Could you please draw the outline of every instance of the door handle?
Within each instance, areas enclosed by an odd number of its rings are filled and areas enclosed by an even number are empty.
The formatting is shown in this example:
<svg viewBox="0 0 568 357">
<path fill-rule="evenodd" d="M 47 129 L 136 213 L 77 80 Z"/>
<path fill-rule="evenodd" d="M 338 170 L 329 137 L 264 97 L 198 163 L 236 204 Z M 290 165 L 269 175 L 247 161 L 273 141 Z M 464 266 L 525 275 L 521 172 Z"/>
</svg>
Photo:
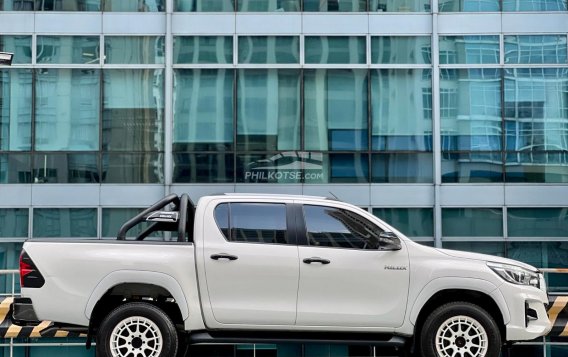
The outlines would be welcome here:
<svg viewBox="0 0 568 357">
<path fill-rule="evenodd" d="M 319 257 L 310 257 L 312 258 L 307 258 L 303 259 L 303 262 L 307 264 L 316 263 L 320 263 L 324 265 L 329 264 L 330 264 L 330 260 L 321 258 Z"/>
<path fill-rule="evenodd" d="M 210 256 L 211 259 L 216 260 L 223 259 L 227 259 L 231 261 L 237 260 L 238 258 L 237 256 L 224 253 L 220 253 L 218 254 L 214 254 Z"/>
</svg>

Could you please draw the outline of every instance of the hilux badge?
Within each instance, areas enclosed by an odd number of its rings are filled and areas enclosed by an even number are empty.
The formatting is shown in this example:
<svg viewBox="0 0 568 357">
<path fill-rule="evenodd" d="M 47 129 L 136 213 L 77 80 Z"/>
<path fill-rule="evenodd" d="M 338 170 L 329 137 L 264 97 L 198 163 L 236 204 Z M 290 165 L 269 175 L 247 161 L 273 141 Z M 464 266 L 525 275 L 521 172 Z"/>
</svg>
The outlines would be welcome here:
<svg viewBox="0 0 568 357">
<path fill-rule="evenodd" d="M 407 267 L 405 266 L 399 266 L 385 265 L 384 268 L 386 270 L 407 270 Z"/>
</svg>

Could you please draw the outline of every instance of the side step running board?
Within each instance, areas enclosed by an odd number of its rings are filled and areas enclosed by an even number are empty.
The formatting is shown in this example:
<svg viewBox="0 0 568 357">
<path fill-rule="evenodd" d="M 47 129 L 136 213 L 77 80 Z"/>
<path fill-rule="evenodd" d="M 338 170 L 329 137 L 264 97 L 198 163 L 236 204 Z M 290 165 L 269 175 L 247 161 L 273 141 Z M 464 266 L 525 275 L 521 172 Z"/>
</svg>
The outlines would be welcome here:
<svg viewBox="0 0 568 357">
<path fill-rule="evenodd" d="M 287 331 L 283 332 L 251 331 L 195 331 L 190 334 L 188 338 L 189 344 L 225 344 L 248 343 L 314 343 L 337 344 L 364 345 L 403 347 L 406 343 L 408 339 L 401 336 L 397 336 L 390 334 L 350 333 L 326 332 L 291 332 Z"/>
</svg>

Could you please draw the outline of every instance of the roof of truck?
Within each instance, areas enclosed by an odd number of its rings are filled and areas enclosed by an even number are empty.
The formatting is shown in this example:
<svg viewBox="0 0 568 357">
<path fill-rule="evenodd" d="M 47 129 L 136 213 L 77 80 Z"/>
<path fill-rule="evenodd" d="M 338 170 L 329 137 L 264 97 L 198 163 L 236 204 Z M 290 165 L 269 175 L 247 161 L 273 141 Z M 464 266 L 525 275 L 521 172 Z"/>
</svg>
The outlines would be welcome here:
<svg viewBox="0 0 568 357">
<path fill-rule="evenodd" d="M 234 197 L 238 197 L 249 198 L 253 197 L 266 198 L 270 198 L 293 199 L 307 199 L 328 200 L 334 200 L 336 199 L 320 196 L 303 195 L 281 194 L 275 194 L 253 193 L 224 193 L 223 195 Z"/>
</svg>

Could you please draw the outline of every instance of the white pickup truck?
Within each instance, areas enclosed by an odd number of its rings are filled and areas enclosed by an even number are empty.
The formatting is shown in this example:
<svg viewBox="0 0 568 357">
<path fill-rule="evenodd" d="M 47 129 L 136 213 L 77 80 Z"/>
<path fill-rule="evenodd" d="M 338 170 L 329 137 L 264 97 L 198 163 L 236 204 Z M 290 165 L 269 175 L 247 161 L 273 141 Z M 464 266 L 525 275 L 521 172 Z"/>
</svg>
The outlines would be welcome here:
<svg viewBox="0 0 568 357">
<path fill-rule="evenodd" d="M 544 275 L 528 264 L 498 257 L 432 248 L 418 244 L 368 212 L 349 204 L 320 197 L 276 195 L 232 194 L 204 196 L 195 207 L 187 195 L 166 197 L 124 224 L 115 240 L 28 240 L 24 245 L 20 263 L 22 298 L 15 300 L 13 318 L 19 325 L 45 319 L 54 321 L 58 327 L 88 332 L 87 347 L 95 336 L 97 356 L 128 357 L 173 357 L 190 344 L 207 343 L 320 342 L 396 346 L 425 357 L 498 357 L 503 344 L 537 338 L 548 333 L 551 327 L 545 308 L 548 301 Z M 126 239 L 128 230 L 141 222 L 152 222 L 148 228 L 133 239 Z M 143 240 L 155 231 L 171 231 L 174 241 Z"/>
</svg>

